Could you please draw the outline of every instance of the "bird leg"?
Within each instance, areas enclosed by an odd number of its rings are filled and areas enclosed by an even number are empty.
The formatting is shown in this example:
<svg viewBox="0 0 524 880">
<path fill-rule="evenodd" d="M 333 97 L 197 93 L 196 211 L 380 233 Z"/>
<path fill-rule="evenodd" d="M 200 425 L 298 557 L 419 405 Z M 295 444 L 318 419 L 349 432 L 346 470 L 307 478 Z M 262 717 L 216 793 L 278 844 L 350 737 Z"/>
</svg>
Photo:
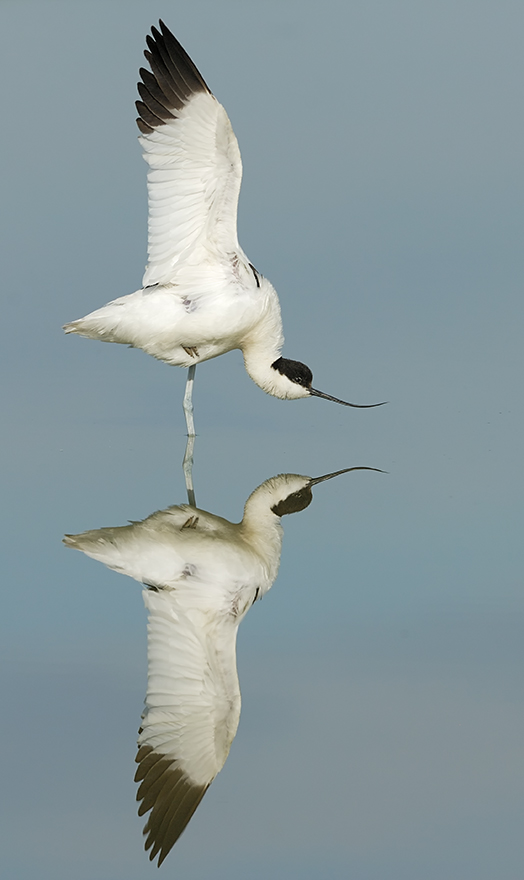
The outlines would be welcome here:
<svg viewBox="0 0 524 880">
<path fill-rule="evenodd" d="M 187 441 L 185 453 L 183 461 L 183 468 L 188 498 L 188 503 L 193 506 L 196 506 L 195 495 L 194 491 L 192 473 L 195 436 L 193 413 L 192 394 L 196 365 L 189 367 L 183 404 L 187 428 Z"/>
<path fill-rule="evenodd" d="M 183 406 L 186 420 L 187 430 L 188 437 L 195 436 L 193 413 L 192 393 L 193 391 L 194 378 L 196 370 L 196 365 L 191 365 L 188 370 L 188 375 L 183 402 Z"/>
</svg>

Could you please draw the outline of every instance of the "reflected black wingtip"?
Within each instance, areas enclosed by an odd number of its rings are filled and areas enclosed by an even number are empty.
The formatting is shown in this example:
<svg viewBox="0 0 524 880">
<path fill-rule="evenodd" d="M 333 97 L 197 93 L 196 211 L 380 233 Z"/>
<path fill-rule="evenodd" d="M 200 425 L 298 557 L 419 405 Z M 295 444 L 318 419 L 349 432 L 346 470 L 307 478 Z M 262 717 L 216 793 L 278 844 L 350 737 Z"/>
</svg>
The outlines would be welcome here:
<svg viewBox="0 0 524 880">
<path fill-rule="evenodd" d="M 186 827 L 208 788 L 209 784 L 200 785 L 193 782 L 189 776 L 178 766 L 175 760 L 156 751 L 150 745 L 141 745 L 135 759 L 138 766 L 134 780 L 142 782 L 137 793 L 137 800 L 142 801 L 138 810 L 139 817 L 151 810 L 143 830 L 146 839 L 144 845 L 152 862 L 158 854 L 157 866 L 160 866 Z"/>
</svg>

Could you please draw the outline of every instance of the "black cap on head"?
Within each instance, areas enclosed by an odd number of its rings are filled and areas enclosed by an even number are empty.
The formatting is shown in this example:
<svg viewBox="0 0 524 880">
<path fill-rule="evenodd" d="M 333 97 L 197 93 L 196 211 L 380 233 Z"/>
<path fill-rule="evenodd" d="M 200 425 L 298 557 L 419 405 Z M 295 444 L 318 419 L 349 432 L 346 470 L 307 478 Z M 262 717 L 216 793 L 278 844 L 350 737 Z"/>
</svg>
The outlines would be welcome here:
<svg viewBox="0 0 524 880">
<path fill-rule="evenodd" d="M 285 358 L 280 357 L 271 365 L 273 369 L 286 376 L 290 381 L 306 388 L 310 388 L 313 379 L 313 375 L 310 369 L 303 363 Z"/>
</svg>

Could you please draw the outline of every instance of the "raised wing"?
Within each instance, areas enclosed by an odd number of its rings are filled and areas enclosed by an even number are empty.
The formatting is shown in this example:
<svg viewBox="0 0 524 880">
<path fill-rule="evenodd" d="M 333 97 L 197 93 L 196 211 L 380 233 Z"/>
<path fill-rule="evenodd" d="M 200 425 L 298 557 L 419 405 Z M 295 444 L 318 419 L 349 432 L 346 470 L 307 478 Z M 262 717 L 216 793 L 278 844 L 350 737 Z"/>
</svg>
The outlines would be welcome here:
<svg viewBox="0 0 524 880">
<path fill-rule="evenodd" d="M 189 602 L 176 590 L 144 590 L 144 602 L 149 612 L 148 631 L 148 682 L 145 711 L 139 733 L 136 780 L 141 782 L 137 795 L 140 816 L 151 810 L 144 831 L 151 861 L 157 856 L 160 865 L 186 826 L 212 781 L 224 764 L 237 729 L 240 711 L 240 694 L 236 668 L 235 644 L 238 621 L 230 615 L 207 614 L 204 597 L 193 596 Z"/>
<path fill-rule="evenodd" d="M 149 262 L 143 280 L 143 286 L 172 282 L 178 264 L 187 259 L 198 245 L 204 245 L 216 252 L 226 254 L 238 250 L 236 223 L 242 168 L 238 144 L 225 110 L 211 93 L 196 67 L 180 44 L 160 20 L 161 33 L 154 26 L 147 40 L 149 50 L 144 53 L 153 72 L 140 68 L 141 81 L 137 85 L 142 100 L 136 102 L 139 117 L 137 123 L 142 134 L 139 139 L 149 166 L 148 179 L 149 218 L 148 225 L 148 246 Z"/>
</svg>

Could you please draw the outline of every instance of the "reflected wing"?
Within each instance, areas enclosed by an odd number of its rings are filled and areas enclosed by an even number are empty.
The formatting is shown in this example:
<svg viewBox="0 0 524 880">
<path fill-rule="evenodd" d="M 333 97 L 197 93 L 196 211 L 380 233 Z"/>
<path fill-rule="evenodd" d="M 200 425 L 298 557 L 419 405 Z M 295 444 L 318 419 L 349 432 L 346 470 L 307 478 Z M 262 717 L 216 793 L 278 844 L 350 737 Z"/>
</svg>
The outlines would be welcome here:
<svg viewBox="0 0 524 880">
<path fill-rule="evenodd" d="M 190 605 L 184 602 L 184 591 L 144 590 L 144 601 L 149 612 L 148 631 L 148 684 L 145 710 L 139 736 L 136 780 L 141 782 L 136 796 L 140 803 L 139 816 L 151 811 L 144 829 L 146 850 L 151 848 L 150 859 L 157 858 L 160 865 L 186 826 L 212 781 L 224 764 L 238 725 L 240 710 L 240 694 L 236 669 L 235 644 L 238 621 L 227 615 L 207 614 L 205 600 L 193 595 Z"/>
<path fill-rule="evenodd" d="M 237 142 L 226 112 L 212 94 L 189 56 L 164 24 L 160 21 L 161 33 L 153 26 L 152 37 L 147 37 L 148 50 L 144 51 L 152 72 L 141 69 L 142 82 L 137 84 L 141 98 L 136 104 L 140 117 L 136 120 L 142 134 L 140 141 L 150 168 L 148 175 L 149 220 L 148 227 L 148 245 L 149 263 L 143 279 L 143 286 L 171 282 L 177 264 L 188 257 L 198 244 L 204 244 L 222 253 L 238 250 L 236 226 L 237 208 L 242 172 L 241 160 Z"/>
</svg>

